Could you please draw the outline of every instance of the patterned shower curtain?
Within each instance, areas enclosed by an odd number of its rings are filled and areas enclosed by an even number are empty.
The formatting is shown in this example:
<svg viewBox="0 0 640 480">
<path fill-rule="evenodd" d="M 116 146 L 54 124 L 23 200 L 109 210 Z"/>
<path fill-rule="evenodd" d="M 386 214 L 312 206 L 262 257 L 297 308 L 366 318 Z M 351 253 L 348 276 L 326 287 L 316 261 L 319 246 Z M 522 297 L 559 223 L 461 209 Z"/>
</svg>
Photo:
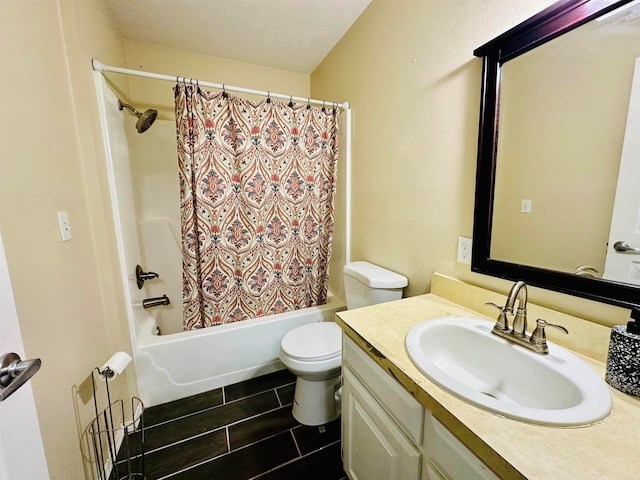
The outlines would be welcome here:
<svg viewBox="0 0 640 480">
<path fill-rule="evenodd" d="M 228 94 L 206 92 L 196 86 L 177 83 L 175 91 L 182 231 L 183 284 L 183 317 L 185 331 L 323 304 L 326 300 L 332 237 L 338 141 L 337 109 L 266 100 L 251 102 Z"/>
</svg>

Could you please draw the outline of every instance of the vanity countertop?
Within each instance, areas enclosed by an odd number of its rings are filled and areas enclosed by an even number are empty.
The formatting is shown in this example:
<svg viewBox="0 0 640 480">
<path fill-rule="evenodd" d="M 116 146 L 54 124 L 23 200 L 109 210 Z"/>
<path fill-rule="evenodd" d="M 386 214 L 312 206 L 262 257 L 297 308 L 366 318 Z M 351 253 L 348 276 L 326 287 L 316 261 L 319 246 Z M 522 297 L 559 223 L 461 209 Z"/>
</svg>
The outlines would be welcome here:
<svg viewBox="0 0 640 480">
<path fill-rule="evenodd" d="M 344 332 L 364 349 L 372 359 L 393 376 L 482 460 L 502 478 L 551 479 L 640 479 L 640 456 L 637 451 L 640 440 L 640 399 L 622 393 L 610 387 L 613 403 L 612 412 L 607 418 L 593 425 L 577 428 L 559 428 L 533 425 L 499 416 L 471 405 L 445 391 L 430 381 L 413 365 L 404 348 L 405 337 L 410 328 L 423 320 L 447 316 L 461 316 L 492 319 L 433 294 L 427 294 L 397 301 L 338 313 L 337 323 L 343 328 Z M 575 353 L 604 378 L 605 364 L 583 355 Z"/>
</svg>

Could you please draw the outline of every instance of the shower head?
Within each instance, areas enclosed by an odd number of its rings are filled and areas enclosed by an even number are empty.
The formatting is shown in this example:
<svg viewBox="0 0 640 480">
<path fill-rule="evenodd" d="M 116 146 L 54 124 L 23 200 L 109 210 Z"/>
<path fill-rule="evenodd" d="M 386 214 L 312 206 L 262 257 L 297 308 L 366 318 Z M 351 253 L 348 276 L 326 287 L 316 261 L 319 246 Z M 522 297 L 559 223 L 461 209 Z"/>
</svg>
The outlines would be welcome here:
<svg viewBox="0 0 640 480">
<path fill-rule="evenodd" d="M 143 133 L 152 125 L 156 118 L 158 113 L 157 110 L 151 109 L 146 110 L 144 113 L 141 113 L 134 108 L 130 105 L 124 103 L 118 100 L 118 106 L 121 111 L 124 107 L 130 110 L 138 119 L 136 126 L 138 133 Z"/>
</svg>

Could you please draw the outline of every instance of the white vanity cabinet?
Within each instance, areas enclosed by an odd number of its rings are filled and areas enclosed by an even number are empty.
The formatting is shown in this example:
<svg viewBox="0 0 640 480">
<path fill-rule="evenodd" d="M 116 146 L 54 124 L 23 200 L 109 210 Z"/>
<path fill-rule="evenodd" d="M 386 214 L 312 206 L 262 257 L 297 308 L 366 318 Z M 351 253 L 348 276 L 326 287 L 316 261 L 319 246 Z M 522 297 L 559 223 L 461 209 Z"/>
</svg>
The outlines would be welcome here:
<svg viewBox="0 0 640 480">
<path fill-rule="evenodd" d="M 351 480 L 498 480 L 485 465 L 436 419 L 394 379 L 379 366 L 351 339 L 343 334 L 342 440 L 344 469 Z"/>
<path fill-rule="evenodd" d="M 343 450 L 344 467 L 350 479 L 357 480 L 390 479 L 389 480 L 419 479 L 421 467 L 421 452 L 402 431 L 364 386 L 357 379 L 348 367 L 344 371 L 343 404 L 342 411 L 343 419 L 343 445 L 348 447 Z"/>
</svg>

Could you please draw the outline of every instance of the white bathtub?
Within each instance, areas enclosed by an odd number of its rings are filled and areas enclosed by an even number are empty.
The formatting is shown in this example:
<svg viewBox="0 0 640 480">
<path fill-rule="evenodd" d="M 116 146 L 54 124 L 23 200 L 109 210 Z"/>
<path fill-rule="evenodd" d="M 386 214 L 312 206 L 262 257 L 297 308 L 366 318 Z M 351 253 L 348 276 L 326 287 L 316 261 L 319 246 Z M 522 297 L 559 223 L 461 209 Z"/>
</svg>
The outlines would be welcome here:
<svg viewBox="0 0 640 480">
<path fill-rule="evenodd" d="M 346 308 L 345 302 L 330 294 L 326 305 L 208 328 L 160 336 L 154 334 L 156 327 L 154 318 L 149 314 L 143 321 L 144 325 L 139 330 L 138 345 L 135 354 L 138 384 L 141 398 L 147 407 L 193 395 L 285 368 L 278 358 L 281 339 L 287 332 L 296 327 L 314 322 L 333 321 L 335 313 Z"/>
</svg>

